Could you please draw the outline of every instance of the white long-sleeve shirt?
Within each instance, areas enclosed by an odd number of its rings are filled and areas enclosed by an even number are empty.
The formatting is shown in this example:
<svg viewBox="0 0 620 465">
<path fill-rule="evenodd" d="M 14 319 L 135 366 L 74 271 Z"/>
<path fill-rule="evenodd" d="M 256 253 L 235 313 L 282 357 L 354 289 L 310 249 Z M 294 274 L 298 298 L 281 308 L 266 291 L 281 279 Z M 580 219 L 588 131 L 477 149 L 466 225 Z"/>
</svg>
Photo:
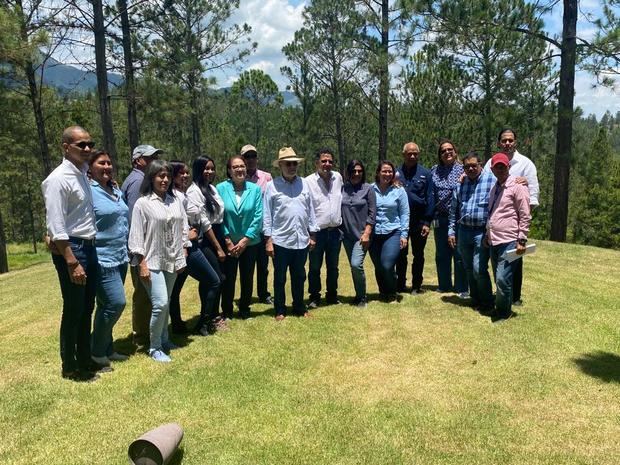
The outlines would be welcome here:
<svg viewBox="0 0 620 465">
<path fill-rule="evenodd" d="M 87 165 L 81 170 L 68 160 L 63 158 L 62 163 L 41 183 L 46 209 L 46 221 L 48 233 L 52 240 L 68 240 L 70 236 L 85 239 L 94 239 L 96 234 L 96 219 L 93 207 L 92 194 L 86 175 Z"/>
<path fill-rule="evenodd" d="M 187 240 L 188 234 L 187 217 L 181 199 L 167 194 L 164 201 L 156 193 L 140 197 L 136 202 L 132 214 L 132 219 L 128 243 L 130 254 L 143 256 L 150 270 L 158 270 L 173 273 L 186 266 L 186 262 L 183 247 Z M 139 264 L 135 256 L 132 261 L 133 267 Z"/>
<path fill-rule="evenodd" d="M 211 215 L 207 210 L 205 204 L 206 200 L 200 188 L 196 183 L 192 183 L 186 191 L 187 205 L 187 213 L 190 224 L 195 227 L 199 227 L 200 234 L 205 233 L 211 228 L 213 224 L 220 224 L 223 222 L 224 208 L 224 203 L 214 186 L 209 186 L 215 200 L 219 206 L 218 211 Z"/>
<path fill-rule="evenodd" d="M 312 195 L 313 203 L 317 225 L 320 229 L 331 228 L 340 226 L 342 222 L 341 210 L 343 181 L 340 173 L 332 171 L 328 186 L 322 177 L 316 172 L 306 177 L 305 180 Z"/>
<path fill-rule="evenodd" d="M 510 161 L 509 174 L 513 177 L 523 177 L 527 179 L 528 185 L 528 189 L 530 198 L 529 202 L 531 206 L 539 206 L 539 184 L 537 176 L 537 170 L 533 162 L 528 158 L 515 150 L 512 158 Z M 491 161 L 490 159 L 485 165 L 484 170 L 486 172 L 491 173 L 490 165 Z"/>
</svg>

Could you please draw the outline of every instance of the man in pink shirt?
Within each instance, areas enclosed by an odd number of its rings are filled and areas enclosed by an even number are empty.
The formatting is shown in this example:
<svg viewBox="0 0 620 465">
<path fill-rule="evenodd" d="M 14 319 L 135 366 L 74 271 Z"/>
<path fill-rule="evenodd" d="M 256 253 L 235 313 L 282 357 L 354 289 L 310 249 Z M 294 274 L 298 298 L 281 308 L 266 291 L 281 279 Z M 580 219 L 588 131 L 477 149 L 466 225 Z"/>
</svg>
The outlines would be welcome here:
<svg viewBox="0 0 620 465">
<path fill-rule="evenodd" d="M 246 179 L 251 182 L 255 183 L 261 188 L 261 192 L 264 194 L 267 183 L 273 180 L 270 173 L 258 169 L 257 150 L 254 146 L 248 144 L 241 147 L 240 154 L 244 159 L 246 163 Z M 261 233 L 261 242 L 258 248 L 258 253 L 256 262 L 257 290 L 258 298 L 261 303 L 273 304 L 273 299 L 268 290 L 267 282 L 268 272 L 268 264 L 269 260 L 265 250 L 265 239 Z"/>
<path fill-rule="evenodd" d="M 496 153 L 491 160 L 491 170 L 497 179 L 489 194 L 489 216 L 487 227 L 486 239 L 491 249 L 491 259 L 496 281 L 496 296 L 494 322 L 502 322 L 514 315 L 511 309 L 512 303 L 512 284 L 514 270 L 518 261 L 509 262 L 505 256 L 506 251 L 514 249 L 519 256 L 525 252 L 531 217 L 529 203 L 529 192 L 527 186 L 517 183 L 514 177 L 509 175 L 510 160 L 505 153 Z"/>
</svg>

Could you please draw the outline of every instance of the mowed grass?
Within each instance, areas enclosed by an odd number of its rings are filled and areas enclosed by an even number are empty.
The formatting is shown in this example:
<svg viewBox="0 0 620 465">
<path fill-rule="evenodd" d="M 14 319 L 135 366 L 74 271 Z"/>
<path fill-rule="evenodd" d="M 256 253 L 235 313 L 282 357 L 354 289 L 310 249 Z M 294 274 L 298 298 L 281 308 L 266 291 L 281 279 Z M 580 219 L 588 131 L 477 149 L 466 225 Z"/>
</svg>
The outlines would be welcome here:
<svg viewBox="0 0 620 465">
<path fill-rule="evenodd" d="M 37 243 L 37 251 L 35 252 L 31 243 L 27 244 L 23 244 L 9 243 L 7 246 L 7 254 L 9 269 L 11 271 L 21 270 L 30 266 L 50 261 L 49 255 L 44 243 Z"/>
<path fill-rule="evenodd" d="M 382 304 L 373 300 L 364 311 L 346 304 L 354 294 L 345 255 L 341 255 L 340 293 L 345 304 L 318 308 L 311 319 L 291 318 L 276 324 L 269 306 L 254 304 L 254 320 L 233 320 L 231 331 L 204 338 L 192 336 L 174 340 L 184 347 L 173 352 L 173 364 L 156 364 L 139 352 L 93 384 L 79 384 L 60 379 L 58 332 L 61 302 L 57 278 L 50 263 L 0 276 L 0 464 L 126 464 L 128 444 L 143 432 L 165 422 L 176 421 L 186 430 L 181 449 L 174 462 L 190 465 L 215 464 L 598 464 L 612 465 L 620 462 L 620 292 L 618 288 L 620 252 L 540 241 L 537 253 L 525 259 L 524 306 L 517 309 L 518 317 L 496 326 L 452 297 L 429 291 L 419 296 L 406 295 L 400 304 Z M 198 307 L 196 283 L 189 279 L 181 296 L 184 318 L 195 317 Z M 131 306 L 130 301 L 115 333 L 119 350 L 130 351 Z M 428 242 L 425 284 L 436 284 L 433 243 Z M 377 293 L 370 259 L 366 265 L 371 297 Z M 131 296 L 131 280 L 127 280 L 127 296 Z"/>
</svg>

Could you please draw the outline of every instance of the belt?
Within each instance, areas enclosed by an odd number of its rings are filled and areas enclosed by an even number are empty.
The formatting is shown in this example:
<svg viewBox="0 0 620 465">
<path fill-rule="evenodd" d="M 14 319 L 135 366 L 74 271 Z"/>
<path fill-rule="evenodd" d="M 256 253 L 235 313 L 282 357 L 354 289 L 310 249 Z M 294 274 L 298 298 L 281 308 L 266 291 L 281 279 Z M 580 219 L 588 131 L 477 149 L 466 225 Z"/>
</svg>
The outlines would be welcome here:
<svg viewBox="0 0 620 465">
<path fill-rule="evenodd" d="M 468 230 L 485 230 L 486 228 L 486 224 L 478 226 L 473 226 L 461 224 L 460 223 L 457 225 L 460 229 L 461 228 Z"/>
<path fill-rule="evenodd" d="M 95 246 L 95 238 L 89 239 L 80 238 L 76 237 L 72 237 L 70 236 L 68 241 L 78 245 L 85 246 Z"/>
<path fill-rule="evenodd" d="M 321 231 L 335 231 L 339 230 L 339 227 L 325 227 L 327 228 L 322 228 Z"/>
</svg>

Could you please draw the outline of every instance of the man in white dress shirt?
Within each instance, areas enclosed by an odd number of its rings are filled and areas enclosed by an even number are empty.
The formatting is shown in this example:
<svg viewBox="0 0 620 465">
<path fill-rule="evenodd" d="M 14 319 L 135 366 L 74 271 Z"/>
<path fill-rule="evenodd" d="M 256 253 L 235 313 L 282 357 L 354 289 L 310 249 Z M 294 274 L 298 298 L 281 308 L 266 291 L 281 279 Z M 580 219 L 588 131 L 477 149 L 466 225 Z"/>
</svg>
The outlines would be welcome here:
<svg viewBox="0 0 620 465">
<path fill-rule="evenodd" d="M 309 255 L 309 266 L 308 279 L 310 303 L 308 307 L 313 308 L 319 307 L 321 300 L 321 269 L 324 257 L 326 264 L 326 304 L 339 304 L 337 297 L 338 279 L 339 272 L 338 265 L 342 239 L 342 234 L 339 228 L 342 222 L 341 209 L 343 180 L 339 172 L 333 170 L 334 158 L 332 151 L 327 148 L 320 148 L 315 155 L 315 163 L 316 171 L 305 178 L 312 197 L 316 220 L 319 230 L 316 235 L 316 245 Z"/>
<path fill-rule="evenodd" d="M 73 126 L 64 130 L 62 140 L 63 162 L 41 183 L 46 209 L 47 232 L 52 242 L 52 258 L 58 275 L 63 301 L 63 308 L 60 329 L 60 352 L 62 364 L 62 377 L 76 381 L 92 381 L 98 379 L 91 358 L 90 343 L 91 317 L 95 301 L 97 277 L 97 256 L 95 246 L 96 224 L 91 192 L 86 174 L 89 160 L 94 144 L 89 134 L 81 127 Z"/>
</svg>

